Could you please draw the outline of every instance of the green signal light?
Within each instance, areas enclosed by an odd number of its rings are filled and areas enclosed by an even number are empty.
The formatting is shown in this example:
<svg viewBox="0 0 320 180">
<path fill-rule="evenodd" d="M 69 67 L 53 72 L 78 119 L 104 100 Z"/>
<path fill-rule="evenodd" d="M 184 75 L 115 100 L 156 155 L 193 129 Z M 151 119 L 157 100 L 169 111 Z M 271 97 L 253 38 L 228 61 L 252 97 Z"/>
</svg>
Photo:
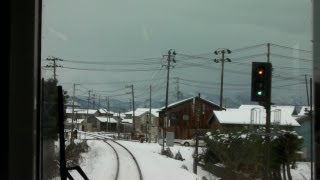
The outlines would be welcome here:
<svg viewBox="0 0 320 180">
<path fill-rule="evenodd" d="M 262 91 L 258 91 L 257 94 L 257 95 L 262 96 L 263 94 L 263 92 Z"/>
</svg>

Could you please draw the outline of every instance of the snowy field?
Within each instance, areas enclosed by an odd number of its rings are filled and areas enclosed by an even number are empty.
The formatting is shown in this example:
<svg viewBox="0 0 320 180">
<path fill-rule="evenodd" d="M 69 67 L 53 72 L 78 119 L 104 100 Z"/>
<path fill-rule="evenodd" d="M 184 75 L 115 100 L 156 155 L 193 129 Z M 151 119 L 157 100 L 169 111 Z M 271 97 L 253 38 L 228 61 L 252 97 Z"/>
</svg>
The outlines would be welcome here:
<svg viewBox="0 0 320 180">
<path fill-rule="evenodd" d="M 209 180 L 221 179 L 203 170 L 198 165 L 198 175 L 193 174 L 193 160 L 192 155 L 194 151 L 194 147 L 187 147 L 176 145 L 170 148 L 174 155 L 179 151 L 185 160 L 183 161 L 177 160 L 160 155 L 162 146 L 155 143 L 144 143 L 118 140 L 118 142 L 127 147 L 135 156 L 141 168 L 144 180 L 169 180 L 173 179 L 175 180 L 179 179 L 188 180 L 201 180 L 204 175 Z M 112 149 L 104 142 L 100 140 L 87 140 L 88 144 L 90 148 L 89 152 L 82 155 L 84 160 L 80 165 L 89 178 L 90 179 L 98 180 L 107 179 L 114 179 L 116 167 L 116 157 Z M 298 168 L 291 171 L 294 180 L 301 180 L 310 179 L 310 163 L 298 162 Z M 134 180 L 136 176 L 135 173 L 131 174 L 132 170 L 122 171 L 120 169 L 120 173 L 126 173 L 126 176 L 119 176 L 119 178 L 126 177 L 125 180 L 130 179 Z M 76 172 L 72 172 L 72 176 L 76 179 L 82 179 Z M 199 154 L 203 149 L 199 148 Z M 125 167 L 122 162 L 123 169 L 127 168 Z M 127 161 L 132 161 L 129 157 Z"/>
</svg>

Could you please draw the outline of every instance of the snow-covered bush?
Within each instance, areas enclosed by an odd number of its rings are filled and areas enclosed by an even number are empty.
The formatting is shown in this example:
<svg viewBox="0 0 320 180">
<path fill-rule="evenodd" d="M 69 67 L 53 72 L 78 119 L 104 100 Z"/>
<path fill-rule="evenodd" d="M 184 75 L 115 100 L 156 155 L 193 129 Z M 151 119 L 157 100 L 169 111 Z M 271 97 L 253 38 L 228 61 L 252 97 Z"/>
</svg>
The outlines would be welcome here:
<svg viewBox="0 0 320 180">
<path fill-rule="evenodd" d="M 208 137 L 206 141 L 207 147 L 204 157 L 205 166 L 209 167 L 216 163 L 220 163 L 224 164 L 226 168 L 232 171 L 244 174 L 249 174 L 251 178 L 258 178 L 266 175 L 267 150 L 268 148 L 267 141 L 267 135 L 265 132 L 265 128 L 261 128 L 254 132 L 250 132 L 249 130 L 231 131 L 225 131 L 217 130 L 207 134 Z M 280 172 L 280 166 L 284 164 L 287 166 L 294 164 L 297 158 L 295 153 L 301 149 L 302 141 L 299 137 L 296 132 L 288 130 L 272 130 L 272 133 L 268 137 L 270 136 L 270 168 L 272 172 L 271 175 L 274 179 L 278 179 Z"/>
<path fill-rule="evenodd" d="M 183 160 L 185 160 L 182 156 L 180 152 L 181 151 L 178 151 L 174 158 L 177 160 L 185 161 Z"/>
<path fill-rule="evenodd" d="M 167 148 L 163 150 L 161 154 L 171 158 L 173 158 L 174 155 L 173 154 L 170 148 L 168 146 Z"/>
<path fill-rule="evenodd" d="M 78 143 L 72 143 L 67 146 L 65 151 L 66 155 L 67 167 L 79 165 L 82 160 L 81 155 L 81 153 L 85 153 L 89 151 L 89 147 L 86 141 L 82 141 Z"/>
</svg>

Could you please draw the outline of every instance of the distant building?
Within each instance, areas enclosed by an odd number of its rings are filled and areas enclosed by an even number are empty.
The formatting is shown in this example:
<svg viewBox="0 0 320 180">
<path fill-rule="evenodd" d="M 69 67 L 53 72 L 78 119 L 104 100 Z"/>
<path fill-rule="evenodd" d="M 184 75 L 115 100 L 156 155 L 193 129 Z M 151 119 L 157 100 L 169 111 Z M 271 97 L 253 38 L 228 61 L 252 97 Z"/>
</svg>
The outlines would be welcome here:
<svg viewBox="0 0 320 180">
<path fill-rule="evenodd" d="M 110 111 L 106 110 L 108 109 L 103 108 L 99 108 L 98 111 L 100 116 L 111 117 L 115 114 L 114 112 Z"/>
<path fill-rule="evenodd" d="M 90 116 L 87 118 L 87 122 L 84 122 L 86 127 L 86 131 L 91 131 L 95 132 L 104 131 L 113 132 L 117 132 L 117 127 L 118 121 L 111 117 L 110 118 L 106 117 L 102 117 Z"/>
<path fill-rule="evenodd" d="M 159 109 L 151 109 L 151 118 L 149 122 L 149 120 L 150 112 L 149 114 L 150 109 L 148 108 L 138 108 L 134 111 L 135 115 L 135 129 L 137 133 L 141 133 L 146 134 L 147 132 L 153 142 L 157 141 L 158 137 L 158 127 L 159 117 L 158 113 Z M 129 112 L 124 113 L 125 116 L 122 122 L 127 122 L 132 123 L 133 115 L 133 111 L 129 111 Z"/>
<path fill-rule="evenodd" d="M 68 118 L 72 118 L 72 111 L 74 111 L 75 118 L 80 119 L 84 119 L 88 116 L 92 116 L 92 115 L 96 116 L 100 116 L 102 115 L 98 110 L 94 109 L 81 109 L 75 108 L 74 110 L 71 108 L 67 108 L 66 111 L 66 117 Z"/>
<path fill-rule="evenodd" d="M 212 111 L 221 111 L 220 106 L 208 100 L 202 98 L 196 97 L 190 97 L 192 98 L 185 99 L 168 105 L 167 112 L 165 107 L 161 108 L 159 112 L 159 120 L 160 134 L 163 135 L 163 127 L 170 132 L 174 132 L 174 139 L 189 139 L 194 137 L 196 129 L 196 123 L 198 123 L 198 129 L 200 133 L 204 133 L 210 130 L 210 125 L 208 124 L 208 120 L 212 113 Z M 166 117 L 167 114 L 169 118 Z"/>
</svg>

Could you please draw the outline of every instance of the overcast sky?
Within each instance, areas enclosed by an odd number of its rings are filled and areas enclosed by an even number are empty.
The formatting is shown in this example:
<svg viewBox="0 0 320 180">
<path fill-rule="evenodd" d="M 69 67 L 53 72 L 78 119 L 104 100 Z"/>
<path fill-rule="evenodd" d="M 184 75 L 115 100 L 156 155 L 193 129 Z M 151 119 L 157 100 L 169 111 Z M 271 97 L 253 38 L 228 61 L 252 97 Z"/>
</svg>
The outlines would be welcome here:
<svg viewBox="0 0 320 180">
<path fill-rule="evenodd" d="M 58 63 L 64 67 L 57 70 L 59 82 L 71 93 L 73 83 L 80 83 L 76 95 L 85 95 L 86 91 L 90 89 L 110 92 L 94 92 L 105 97 L 121 94 L 130 91 L 125 89 L 125 84 L 134 84 L 137 99 L 142 101 L 148 98 L 149 85 L 154 86 L 154 96 L 164 96 L 166 71 L 162 64 L 167 63 L 161 56 L 166 54 L 169 49 L 173 49 L 177 52 L 175 67 L 170 73 L 170 77 L 179 77 L 179 88 L 184 93 L 205 93 L 219 96 L 221 64 L 214 63 L 211 59 L 221 57 L 213 55 L 213 51 L 219 48 L 228 48 L 232 50 L 265 43 L 272 43 L 277 45 L 271 46 L 271 61 L 274 67 L 274 86 L 279 88 L 273 90 L 273 95 L 285 97 L 296 96 L 305 98 L 305 84 L 303 84 L 304 74 L 311 74 L 311 54 L 307 52 L 294 50 L 277 46 L 281 45 L 292 48 L 311 50 L 311 0 L 216 0 L 105 0 L 43 0 L 42 59 L 53 56 L 66 60 Z M 225 97 L 242 95 L 250 93 L 251 61 L 266 61 L 267 45 L 263 45 L 256 48 L 234 51 L 228 57 L 233 61 L 225 64 L 224 82 L 225 86 Z M 171 80 L 170 87 L 171 94 L 176 91 L 175 80 Z M 47 78 L 52 76 L 52 71 L 43 70 L 43 76 Z M 91 85 L 87 83 L 114 83 L 118 84 Z M 122 100 L 129 99 L 127 95 L 118 97 Z M 253 58 L 238 58 L 261 54 Z M 69 61 L 85 61 L 86 64 Z M 87 62 L 101 62 L 96 64 L 91 64 Z M 196 55 L 193 58 L 186 55 Z M 49 64 L 43 60 L 43 65 Z M 77 70 L 67 68 L 79 68 Z M 198 83 L 191 81 L 203 81 Z"/>
</svg>

